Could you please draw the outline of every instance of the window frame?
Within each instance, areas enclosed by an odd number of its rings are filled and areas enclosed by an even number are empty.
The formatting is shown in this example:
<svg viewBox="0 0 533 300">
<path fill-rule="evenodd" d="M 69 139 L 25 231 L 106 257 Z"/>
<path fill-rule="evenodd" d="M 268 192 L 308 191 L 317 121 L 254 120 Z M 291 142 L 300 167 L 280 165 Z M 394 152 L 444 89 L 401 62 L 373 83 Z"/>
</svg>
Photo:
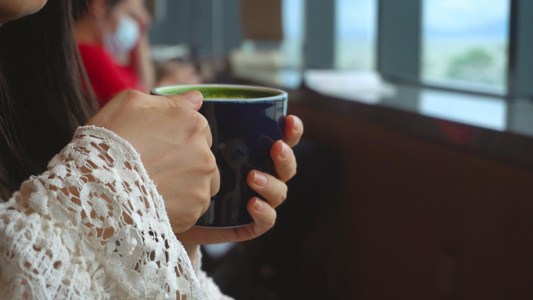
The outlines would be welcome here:
<svg viewBox="0 0 533 300">
<path fill-rule="evenodd" d="M 304 59 L 304 69 L 330 69 L 334 68 L 335 42 L 335 0 L 306 0 L 304 18 L 304 45 L 303 49 Z"/>
<path fill-rule="evenodd" d="M 518 98 L 533 98 L 533 84 L 530 83 L 533 81 L 533 35 L 528 29 L 533 27 L 533 19 L 530 17 L 533 12 L 533 2 L 526 0 L 511 0 L 509 35 L 509 56 L 507 84 L 508 86 L 508 93 L 507 97 L 511 99 Z"/>
</svg>

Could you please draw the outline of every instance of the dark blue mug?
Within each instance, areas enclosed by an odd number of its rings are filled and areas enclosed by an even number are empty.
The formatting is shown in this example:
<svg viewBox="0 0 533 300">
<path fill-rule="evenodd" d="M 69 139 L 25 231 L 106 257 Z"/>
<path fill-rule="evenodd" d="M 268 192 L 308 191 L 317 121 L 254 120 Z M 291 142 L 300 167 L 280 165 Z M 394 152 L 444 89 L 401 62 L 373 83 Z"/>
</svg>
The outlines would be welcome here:
<svg viewBox="0 0 533 300">
<path fill-rule="evenodd" d="M 254 169 L 275 175 L 270 150 L 274 142 L 282 138 L 287 107 L 288 97 L 287 93 L 282 90 L 264 87 L 241 85 L 217 84 L 200 84 L 198 85 L 182 85 L 159 87 L 154 89 L 150 92 L 155 95 L 172 95 L 194 90 L 200 91 L 203 96 L 203 103 L 200 112 L 207 120 L 211 128 L 213 139 L 212 150 L 215 156 L 221 176 L 221 183 L 219 192 L 211 199 L 211 203 L 206 213 L 201 216 L 197 222 L 196 226 L 217 227 L 235 227 L 249 224 L 253 221 L 247 210 L 247 202 L 254 196 L 260 196 L 247 185 L 246 179 L 249 172 Z"/>
</svg>

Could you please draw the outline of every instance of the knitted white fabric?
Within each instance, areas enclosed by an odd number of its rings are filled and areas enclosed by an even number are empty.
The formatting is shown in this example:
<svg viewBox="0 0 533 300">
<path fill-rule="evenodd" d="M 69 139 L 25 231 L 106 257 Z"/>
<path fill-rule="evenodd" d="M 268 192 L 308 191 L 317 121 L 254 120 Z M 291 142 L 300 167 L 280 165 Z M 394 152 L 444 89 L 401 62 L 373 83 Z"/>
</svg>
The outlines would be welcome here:
<svg viewBox="0 0 533 300">
<path fill-rule="evenodd" d="M 48 171 L 23 183 L 20 190 L 7 202 L 0 204 L 0 299 L 221 299 L 227 299 L 213 282 L 197 266 L 195 271 L 185 250 L 172 231 L 162 198 L 143 166 L 139 155 L 129 143 L 109 130 L 92 126 L 79 127 L 72 141 L 48 164 Z"/>
</svg>

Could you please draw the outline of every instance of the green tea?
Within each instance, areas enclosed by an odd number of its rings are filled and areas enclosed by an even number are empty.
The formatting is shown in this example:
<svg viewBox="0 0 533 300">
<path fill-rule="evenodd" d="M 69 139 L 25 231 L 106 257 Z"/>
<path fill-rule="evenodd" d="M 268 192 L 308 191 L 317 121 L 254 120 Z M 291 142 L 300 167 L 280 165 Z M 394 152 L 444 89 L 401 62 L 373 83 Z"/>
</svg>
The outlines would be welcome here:
<svg viewBox="0 0 533 300">
<path fill-rule="evenodd" d="M 204 99 L 216 100 L 233 99 L 249 99 L 266 98 L 276 96 L 280 94 L 271 92 L 258 90 L 234 88 L 210 87 L 196 87 L 175 87 L 161 88 L 156 91 L 159 93 L 169 95 L 173 95 L 185 93 L 186 91 L 196 90 L 203 94 Z"/>
</svg>

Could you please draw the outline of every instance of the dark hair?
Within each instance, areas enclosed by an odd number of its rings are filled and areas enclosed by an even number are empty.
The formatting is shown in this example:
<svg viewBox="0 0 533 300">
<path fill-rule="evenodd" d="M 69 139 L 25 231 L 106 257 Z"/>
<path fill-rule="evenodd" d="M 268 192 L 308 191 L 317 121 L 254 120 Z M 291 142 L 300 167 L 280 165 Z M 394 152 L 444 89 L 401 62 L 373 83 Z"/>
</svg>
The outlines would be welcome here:
<svg viewBox="0 0 533 300">
<path fill-rule="evenodd" d="M 84 14 L 88 12 L 89 4 L 94 0 L 69 0 L 72 2 L 73 10 L 72 8 L 73 19 L 76 20 L 80 19 Z M 125 0 L 108 0 L 109 8 L 111 9 L 115 7 L 116 5 Z"/>
<path fill-rule="evenodd" d="M 57 0 L 49 0 L 42 10 L 30 16 L 4 24 L 0 29 L 0 110 L 0 195 L 5 199 L 18 189 L 21 183 L 32 174 L 39 174 L 46 170 L 46 163 L 70 141 L 76 128 L 84 124 L 94 113 L 97 107 L 81 62 L 72 30 L 71 1 Z"/>
</svg>

